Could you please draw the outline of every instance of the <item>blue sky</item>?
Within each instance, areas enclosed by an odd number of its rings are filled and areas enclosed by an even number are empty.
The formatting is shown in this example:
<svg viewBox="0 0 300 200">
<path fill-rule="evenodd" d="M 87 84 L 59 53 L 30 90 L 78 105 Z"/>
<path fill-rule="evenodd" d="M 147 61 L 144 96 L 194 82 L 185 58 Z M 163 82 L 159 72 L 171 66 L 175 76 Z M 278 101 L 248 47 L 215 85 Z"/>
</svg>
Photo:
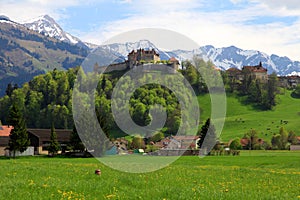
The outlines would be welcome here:
<svg viewBox="0 0 300 200">
<path fill-rule="evenodd" d="M 142 28 L 164 28 L 178 32 L 194 40 L 200 45 L 213 45 L 217 47 L 223 47 L 233 45 L 245 49 L 253 49 L 262 51 L 271 54 L 273 53 L 282 56 L 287 56 L 294 60 L 300 60 L 300 55 L 298 52 L 300 48 L 300 5 L 297 0 L 276 1 L 272 0 L 158 0 L 112 0 L 110 1 L 102 0 L 26 0 L 22 1 L 14 0 L 0 0 L 0 14 L 6 15 L 12 19 L 19 22 L 34 18 L 44 14 L 49 14 L 61 25 L 63 29 L 85 41 L 93 43 L 100 44 L 111 37 L 126 31 Z"/>
</svg>

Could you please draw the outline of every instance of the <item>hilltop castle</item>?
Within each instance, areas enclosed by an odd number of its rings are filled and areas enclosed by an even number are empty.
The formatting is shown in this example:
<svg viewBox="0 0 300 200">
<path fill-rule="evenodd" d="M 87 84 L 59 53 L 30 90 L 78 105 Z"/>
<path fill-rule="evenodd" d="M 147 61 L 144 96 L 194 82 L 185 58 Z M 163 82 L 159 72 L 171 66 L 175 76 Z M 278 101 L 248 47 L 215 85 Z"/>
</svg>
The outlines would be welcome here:
<svg viewBox="0 0 300 200">
<path fill-rule="evenodd" d="M 168 60 L 161 60 L 160 57 L 159 53 L 158 53 L 153 49 L 149 50 L 141 49 L 136 50 L 138 51 L 133 50 L 128 54 L 127 59 L 125 62 L 113 64 L 110 65 L 106 68 L 105 73 L 108 73 L 114 71 L 120 71 L 132 69 L 136 67 L 145 67 L 147 64 L 147 67 L 150 63 L 151 69 L 158 69 L 166 66 L 168 67 L 168 71 L 173 72 L 177 71 L 179 68 L 180 63 L 177 59 L 173 57 Z M 96 66 L 95 66 L 94 71 L 100 72 L 101 68 L 102 67 Z"/>
</svg>

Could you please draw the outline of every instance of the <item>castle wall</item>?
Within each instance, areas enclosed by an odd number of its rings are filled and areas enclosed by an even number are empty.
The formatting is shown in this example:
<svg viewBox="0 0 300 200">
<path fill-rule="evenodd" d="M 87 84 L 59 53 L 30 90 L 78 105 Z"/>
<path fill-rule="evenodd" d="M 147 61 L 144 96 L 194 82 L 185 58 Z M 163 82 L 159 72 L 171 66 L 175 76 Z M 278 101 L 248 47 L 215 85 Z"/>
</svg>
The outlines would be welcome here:
<svg viewBox="0 0 300 200">
<path fill-rule="evenodd" d="M 127 63 L 125 62 L 123 63 L 122 63 L 110 65 L 106 68 L 105 73 L 108 73 L 114 71 L 122 71 L 127 69 L 128 67 Z"/>
</svg>

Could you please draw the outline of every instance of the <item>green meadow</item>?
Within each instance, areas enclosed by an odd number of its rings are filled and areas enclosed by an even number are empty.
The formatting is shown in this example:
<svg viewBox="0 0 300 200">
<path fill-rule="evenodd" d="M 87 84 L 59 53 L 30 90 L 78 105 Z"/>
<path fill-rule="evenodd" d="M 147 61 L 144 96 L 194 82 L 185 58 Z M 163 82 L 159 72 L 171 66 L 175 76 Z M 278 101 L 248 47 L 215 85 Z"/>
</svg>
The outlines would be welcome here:
<svg viewBox="0 0 300 200">
<path fill-rule="evenodd" d="M 289 131 L 294 131 L 296 135 L 300 135 L 300 99 L 293 98 L 291 95 L 291 91 L 286 90 L 284 94 L 278 95 L 278 105 L 271 110 L 266 111 L 256 108 L 250 104 L 244 104 L 242 98 L 232 94 L 227 94 L 227 110 L 225 122 L 223 130 L 221 136 L 220 136 L 223 141 L 227 141 L 236 137 L 242 137 L 245 133 L 251 129 L 257 130 L 259 134 L 258 136 L 261 138 L 270 140 L 274 133 L 278 133 L 281 126 L 285 127 Z M 203 111 L 200 116 L 202 121 L 210 116 L 210 95 L 198 96 L 201 107 Z"/>
<path fill-rule="evenodd" d="M 240 156 L 209 156 L 202 158 L 195 156 L 181 157 L 173 163 L 166 167 L 150 173 L 130 173 L 114 170 L 104 165 L 94 158 L 68 158 L 28 157 L 13 159 L 0 158 L 0 164 L 1 168 L 0 173 L 0 199 L 118 199 L 148 199 L 152 200 L 183 199 L 278 199 L 300 199 L 300 152 L 276 151 L 242 151 Z M 148 156 L 134 156 L 134 162 L 138 163 Z M 151 157 L 153 163 L 158 162 L 166 157 Z M 100 168 L 102 172 L 101 176 L 95 175 L 94 170 Z"/>
</svg>

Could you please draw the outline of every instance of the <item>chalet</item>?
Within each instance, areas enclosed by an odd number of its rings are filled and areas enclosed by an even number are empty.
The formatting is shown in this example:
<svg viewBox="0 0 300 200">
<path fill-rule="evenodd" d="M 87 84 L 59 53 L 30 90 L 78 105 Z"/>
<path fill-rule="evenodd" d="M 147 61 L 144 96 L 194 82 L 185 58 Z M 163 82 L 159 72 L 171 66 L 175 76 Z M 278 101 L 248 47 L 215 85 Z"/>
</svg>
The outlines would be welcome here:
<svg viewBox="0 0 300 200">
<path fill-rule="evenodd" d="M 48 154 L 47 147 L 48 147 L 50 143 L 50 139 L 51 131 L 50 129 L 28 129 L 28 135 L 30 140 L 31 146 L 35 146 L 34 147 L 35 154 Z M 55 131 L 57 135 L 57 139 L 61 147 L 62 152 L 66 150 L 67 144 L 69 143 L 72 130 L 66 130 L 56 129 Z"/>
</svg>

